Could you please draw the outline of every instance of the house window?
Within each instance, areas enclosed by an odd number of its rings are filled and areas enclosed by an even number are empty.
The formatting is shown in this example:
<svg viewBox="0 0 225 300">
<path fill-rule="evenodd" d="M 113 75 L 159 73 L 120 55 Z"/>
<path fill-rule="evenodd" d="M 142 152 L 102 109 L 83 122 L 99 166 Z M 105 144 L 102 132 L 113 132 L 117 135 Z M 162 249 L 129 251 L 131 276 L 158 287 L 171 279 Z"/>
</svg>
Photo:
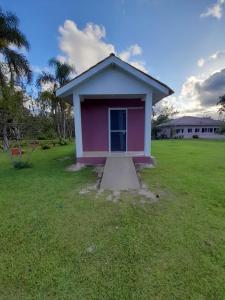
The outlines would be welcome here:
<svg viewBox="0 0 225 300">
<path fill-rule="evenodd" d="M 207 133 L 208 129 L 206 128 L 202 128 L 202 133 Z"/>
<path fill-rule="evenodd" d="M 195 131 L 196 133 L 200 131 L 199 128 L 195 128 Z"/>
<path fill-rule="evenodd" d="M 214 128 L 214 133 L 218 132 L 218 128 Z"/>
<path fill-rule="evenodd" d="M 213 132 L 213 128 L 208 128 L 208 130 L 211 134 Z"/>
<path fill-rule="evenodd" d="M 184 129 L 176 129 L 176 134 L 183 133 L 184 131 Z"/>
<path fill-rule="evenodd" d="M 192 128 L 188 128 L 188 133 L 192 133 Z"/>
</svg>

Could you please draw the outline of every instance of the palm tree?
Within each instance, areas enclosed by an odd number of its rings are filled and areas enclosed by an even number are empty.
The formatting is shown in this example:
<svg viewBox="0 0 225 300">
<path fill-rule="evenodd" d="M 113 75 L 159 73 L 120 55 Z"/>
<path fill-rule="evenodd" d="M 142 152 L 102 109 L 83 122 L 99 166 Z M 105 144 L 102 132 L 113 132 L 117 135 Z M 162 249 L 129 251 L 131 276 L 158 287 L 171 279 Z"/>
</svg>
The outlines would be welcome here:
<svg viewBox="0 0 225 300">
<path fill-rule="evenodd" d="M 49 66 L 54 69 L 54 74 L 47 72 L 43 72 L 37 79 L 37 85 L 41 90 L 39 94 L 39 98 L 44 104 L 48 103 L 51 108 L 51 112 L 53 116 L 57 130 L 58 136 L 65 138 L 66 136 L 66 113 L 69 114 L 70 110 L 67 103 L 61 99 L 56 96 L 56 89 L 62 86 L 67 83 L 70 79 L 70 77 L 74 71 L 74 68 L 68 64 L 64 62 L 64 63 L 55 58 L 49 59 Z M 43 91 L 43 86 L 47 84 L 51 86 L 48 89 Z"/>
<path fill-rule="evenodd" d="M 4 85 L 8 82 L 7 75 L 9 73 L 9 79 L 12 84 L 17 80 L 24 78 L 29 82 L 31 81 L 32 73 L 29 63 L 26 58 L 23 54 L 17 51 L 17 49 L 24 49 L 29 50 L 29 44 L 24 34 L 20 31 L 19 26 L 19 20 L 16 15 L 10 12 L 4 12 L 0 7 L 0 53 L 3 58 L 0 62 L 0 84 Z"/>
</svg>

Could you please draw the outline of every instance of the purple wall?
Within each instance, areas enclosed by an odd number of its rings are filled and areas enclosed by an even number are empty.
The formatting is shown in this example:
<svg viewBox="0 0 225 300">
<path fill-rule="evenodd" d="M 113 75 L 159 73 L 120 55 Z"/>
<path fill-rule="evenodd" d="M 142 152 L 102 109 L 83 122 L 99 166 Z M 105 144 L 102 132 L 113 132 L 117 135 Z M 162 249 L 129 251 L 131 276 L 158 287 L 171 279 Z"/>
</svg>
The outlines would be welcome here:
<svg viewBox="0 0 225 300">
<path fill-rule="evenodd" d="M 97 100 L 89 99 L 85 99 L 85 101 L 81 103 L 82 132 L 83 142 L 83 151 L 109 151 L 108 142 L 109 144 L 108 129 L 108 108 L 128 108 L 127 123 L 128 121 L 128 147 L 127 151 L 144 151 L 144 102 L 139 99 L 101 99 Z M 132 107 L 139 107 L 136 109 L 132 109 Z"/>
</svg>

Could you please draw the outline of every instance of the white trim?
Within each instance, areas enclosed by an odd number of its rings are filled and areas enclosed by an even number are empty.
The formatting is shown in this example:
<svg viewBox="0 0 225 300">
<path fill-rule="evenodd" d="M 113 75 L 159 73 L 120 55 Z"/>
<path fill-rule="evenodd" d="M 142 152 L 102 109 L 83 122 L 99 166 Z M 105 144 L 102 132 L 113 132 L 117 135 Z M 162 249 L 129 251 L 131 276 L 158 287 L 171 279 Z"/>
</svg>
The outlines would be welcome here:
<svg viewBox="0 0 225 300">
<path fill-rule="evenodd" d="M 108 131 L 109 143 L 108 148 L 109 146 L 109 150 L 110 154 L 112 152 L 119 152 L 117 151 L 111 151 L 111 132 L 126 132 L 126 151 L 118 151 L 120 152 L 127 153 L 128 149 L 128 127 L 127 129 L 128 121 L 128 115 L 127 110 L 129 110 L 125 107 L 120 107 L 114 108 L 115 107 L 111 108 L 108 108 Z M 126 130 L 111 130 L 111 110 L 125 110 L 126 112 Z"/>
<path fill-rule="evenodd" d="M 82 133 L 81 114 L 81 107 L 80 98 L 78 94 L 73 93 L 73 99 L 74 115 L 75 133 L 76 151 L 76 155 L 78 158 L 83 156 L 83 150 Z"/>
<path fill-rule="evenodd" d="M 77 86 L 85 81 L 97 73 L 103 70 L 109 66 L 115 65 L 119 67 L 124 70 L 148 85 L 152 88 L 154 88 L 162 93 L 167 97 L 170 93 L 170 89 L 165 86 L 164 85 L 138 70 L 133 67 L 115 56 L 110 56 L 98 64 L 72 80 L 64 86 L 56 90 L 56 96 L 64 96 L 64 97 L 72 93 L 71 91 L 77 87 Z"/>
<path fill-rule="evenodd" d="M 144 148 L 145 156 L 150 156 L 151 154 L 151 149 L 150 151 L 151 145 L 151 126 L 152 108 L 152 92 L 150 92 L 146 95 L 145 104 L 145 130 L 144 135 L 145 133 L 144 144 Z"/>
</svg>

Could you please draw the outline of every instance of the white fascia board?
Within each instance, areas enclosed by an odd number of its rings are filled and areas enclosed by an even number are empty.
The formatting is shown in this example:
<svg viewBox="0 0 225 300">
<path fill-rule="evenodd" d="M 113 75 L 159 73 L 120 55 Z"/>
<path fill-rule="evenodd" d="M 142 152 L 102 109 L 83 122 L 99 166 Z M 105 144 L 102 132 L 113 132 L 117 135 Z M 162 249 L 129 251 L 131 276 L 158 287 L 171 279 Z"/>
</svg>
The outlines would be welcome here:
<svg viewBox="0 0 225 300">
<path fill-rule="evenodd" d="M 137 70 L 128 64 L 119 59 L 115 56 L 111 56 L 98 65 L 87 71 L 76 78 L 75 78 L 70 82 L 64 86 L 56 90 L 56 96 L 65 96 L 72 93 L 72 89 L 73 90 L 80 84 L 84 81 L 93 76 L 100 71 L 101 71 L 108 67 L 109 65 L 114 64 L 116 65 L 128 73 L 132 75 L 148 85 L 152 88 L 154 88 L 158 90 L 164 94 L 166 96 L 170 95 L 169 94 L 169 89 L 164 86 L 158 82 L 152 79 L 146 75 Z"/>
</svg>

